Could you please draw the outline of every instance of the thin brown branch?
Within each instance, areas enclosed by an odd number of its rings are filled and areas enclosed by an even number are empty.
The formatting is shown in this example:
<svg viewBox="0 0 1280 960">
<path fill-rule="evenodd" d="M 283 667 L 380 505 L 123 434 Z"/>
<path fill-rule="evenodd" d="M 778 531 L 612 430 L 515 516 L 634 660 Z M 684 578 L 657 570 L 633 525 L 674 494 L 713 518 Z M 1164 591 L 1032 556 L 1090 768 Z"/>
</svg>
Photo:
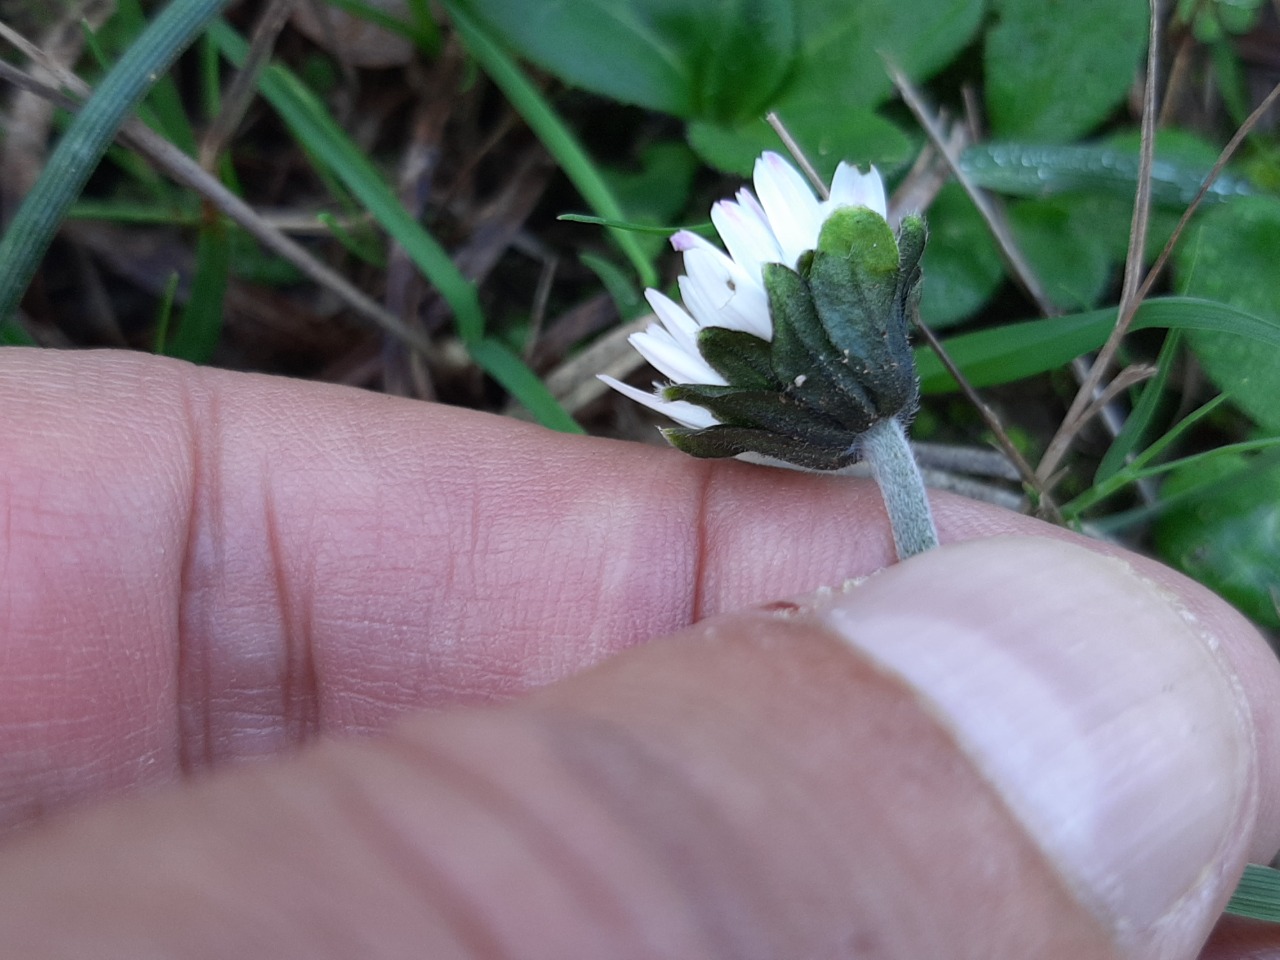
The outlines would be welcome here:
<svg viewBox="0 0 1280 960">
<path fill-rule="evenodd" d="M 198 152 L 199 163 L 204 169 L 212 171 L 226 145 L 235 134 L 256 94 L 258 80 L 269 63 L 277 37 L 286 24 L 298 0 L 273 0 L 254 25 L 246 60 L 223 95 L 221 109 L 201 140 Z"/>
<path fill-rule="evenodd" d="M 959 369 L 933 331 L 917 320 L 916 327 L 922 337 L 939 358 L 944 367 L 960 387 L 962 393 L 978 412 L 996 440 L 1001 450 L 1017 470 L 1020 479 L 1029 492 L 1034 494 L 1038 511 L 1053 522 L 1061 524 L 1063 519 L 1057 505 L 1041 487 L 1030 464 L 1015 445 L 999 418 Z"/>
<path fill-rule="evenodd" d="M 913 83 L 894 63 L 886 58 L 886 68 L 900 95 L 930 140 L 946 160 L 953 174 L 980 213 L 996 241 L 1001 255 L 1009 269 L 1012 277 L 1045 316 L 1059 316 L 1061 312 L 1049 297 L 1041 281 L 1019 247 L 1003 216 L 986 193 L 977 187 L 962 168 L 956 151 L 949 146 L 949 138 Z"/>
<path fill-rule="evenodd" d="M 1088 420 L 1131 388 L 1151 378 L 1159 368 L 1149 364 L 1135 364 L 1121 370 L 1101 391 L 1086 410 L 1083 419 Z"/>
<path fill-rule="evenodd" d="M 825 200 L 829 198 L 829 188 L 820 176 L 798 143 L 791 134 L 776 111 L 770 111 L 766 116 L 766 122 L 770 125 L 811 183 L 821 198 Z"/>
</svg>

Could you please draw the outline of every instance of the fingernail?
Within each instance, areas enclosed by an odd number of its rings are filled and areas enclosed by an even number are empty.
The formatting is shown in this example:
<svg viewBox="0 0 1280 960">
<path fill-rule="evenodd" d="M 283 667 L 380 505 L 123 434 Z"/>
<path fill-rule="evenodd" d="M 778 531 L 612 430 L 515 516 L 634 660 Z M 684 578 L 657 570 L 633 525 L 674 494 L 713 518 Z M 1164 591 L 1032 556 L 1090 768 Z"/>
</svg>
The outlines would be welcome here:
<svg viewBox="0 0 1280 960">
<path fill-rule="evenodd" d="M 929 552 L 817 602 L 816 613 L 875 664 L 905 681 L 948 730 L 1079 899 L 1123 938 L 1178 925 L 1220 900 L 1224 873 L 1243 862 L 1244 829 L 1258 800 L 1251 725 L 1240 685 L 1205 631 L 1164 592 L 1124 563 L 1060 541 L 1004 538 L 957 545 Z"/>
</svg>

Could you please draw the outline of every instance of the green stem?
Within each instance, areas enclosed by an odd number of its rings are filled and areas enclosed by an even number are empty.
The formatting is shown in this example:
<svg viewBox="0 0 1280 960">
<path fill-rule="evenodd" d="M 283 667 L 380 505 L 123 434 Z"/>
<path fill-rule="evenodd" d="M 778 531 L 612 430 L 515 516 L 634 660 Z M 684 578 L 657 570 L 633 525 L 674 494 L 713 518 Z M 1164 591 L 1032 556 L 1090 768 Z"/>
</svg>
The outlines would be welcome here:
<svg viewBox="0 0 1280 960">
<path fill-rule="evenodd" d="M 902 425 L 897 418 L 889 417 L 876 423 L 860 439 L 862 453 L 881 492 L 890 521 L 898 560 L 903 560 L 938 545 L 938 538 L 922 478 Z"/>
</svg>

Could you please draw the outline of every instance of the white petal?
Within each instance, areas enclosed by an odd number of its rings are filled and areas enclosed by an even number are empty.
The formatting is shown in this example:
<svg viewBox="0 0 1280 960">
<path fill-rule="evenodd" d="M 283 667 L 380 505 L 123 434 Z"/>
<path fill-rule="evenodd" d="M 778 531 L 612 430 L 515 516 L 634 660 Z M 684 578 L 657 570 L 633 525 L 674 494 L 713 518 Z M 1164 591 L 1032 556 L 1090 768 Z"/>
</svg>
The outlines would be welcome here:
<svg viewBox="0 0 1280 960">
<path fill-rule="evenodd" d="M 761 268 L 764 263 L 782 263 L 782 254 L 775 237 L 757 204 L 750 208 L 731 201 L 720 201 L 712 207 L 711 218 L 731 257 L 754 282 L 762 286 L 762 273 Z"/>
<path fill-rule="evenodd" d="M 698 354 L 697 337 L 699 326 L 686 310 L 659 291 L 648 288 L 645 292 L 646 298 L 661 323 L 679 346 L 687 352 Z"/>
<path fill-rule="evenodd" d="M 873 166 L 867 174 L 863 174 L 854 166 L 842 161 L 838 166 L 832 182 L 829 200 L 825 204 L 824 216 L 840 206 L 862 206 L 873 210 L 883 217 L 887 217 L 887 204 L 883 182 L 878 170 Z"/>
<path fill-rule="evenodd" d="M 763 288 L 758 285 L 734 262 L 713 247 L 708 250 L 691 250 L 685 253 L 685 276 L 680 277 L 680 296 L 700 326 L 722 326 L 731 330 L 744 330 L 766 339 L 773 338 L 773 325 L 769 319 L 769 304 Z"/>
<path fill-rule="evenodd" d="M 772 340 L 772 322 L 769 314 L 767 297 L 763 288 L 755 284 L 739 267 L 718 251 L 693 250 L 685 254 L 686 275 L 678 279 L 682 298 L 702 326 L 714 326 L 744 331 L 767 340 Z"/>
<path fill-rule="evenodd" d="M 804 178 L 780 156 L 767 151 L 756 161 L 754 173 L 756 192 L 778 243 L 786 266 L 793 268 L 802 253 L 815 247 L 822 221 L 820 205 Z"/>
<path fill-rule="evenodd" d="M 642 404 L 692 429 L 704 429 L 716 425 L 720 422 L 706 409 L 686 401 L 667 401 L 654 394 L 648 393 L 621 382 L 612 377 L 602 374 L 597 377 L 614 389 L 633 400 Z"/>
<path fill-rule="evenodd" d="M 649 363 L 675 383 L 725 385 L 727 381 L 698 354 L 692 354 L 680 346 L 664 328 L 652 324 L 646 331 L 630 335 L 628 340 Z"/>
</svg>

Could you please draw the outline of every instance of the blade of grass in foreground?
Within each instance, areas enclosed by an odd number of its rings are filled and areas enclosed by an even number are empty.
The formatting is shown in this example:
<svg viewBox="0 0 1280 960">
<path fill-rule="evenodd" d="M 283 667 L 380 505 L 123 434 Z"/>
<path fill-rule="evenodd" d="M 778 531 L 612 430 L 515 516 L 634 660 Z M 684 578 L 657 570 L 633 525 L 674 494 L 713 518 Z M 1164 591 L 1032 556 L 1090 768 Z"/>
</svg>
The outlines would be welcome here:
<svg viewBox="0 0 1280 960">
<path fill-rule="evenodd" d="M 224 6 L 228 0 L 173 0 L 148 26 L 105 78 L 81 111 L 77 114 L 0 242 L 0 341 L 15 342 L 13 316 L 20 300 L 63 219 L 132 109 Z M 30 342 L 22 334 L 17 342 Z"/>
<path fill-rule="evenodd" d="M 1242 877 L 1225 910 L 1229 914 L 1272 922 L 1280 922 L 1280 872 L 1272 868 L 1251 864 L 1246 866 Z"/>
<path fill-rule="evenodd" d="M 1099 348 L 1115 325 L 1115 307 L 1080 314 L 1018 323 L 956 336 L 944 341 L 947 352 L 974 386 L 981 387 L 1006 383 L 1055 369 L 1088 351 Z M 1220 302 L 1184 297 L 1149 298 L 1139 307 L 1131 329 L 1156 328 L 1221 331 L 1235 334 L 1280 349 L 1280 323 Z M 957 387 L 934 353 L 920 347 L 915 352 L 923 393 L 945 393 Z"/>
</svg>

